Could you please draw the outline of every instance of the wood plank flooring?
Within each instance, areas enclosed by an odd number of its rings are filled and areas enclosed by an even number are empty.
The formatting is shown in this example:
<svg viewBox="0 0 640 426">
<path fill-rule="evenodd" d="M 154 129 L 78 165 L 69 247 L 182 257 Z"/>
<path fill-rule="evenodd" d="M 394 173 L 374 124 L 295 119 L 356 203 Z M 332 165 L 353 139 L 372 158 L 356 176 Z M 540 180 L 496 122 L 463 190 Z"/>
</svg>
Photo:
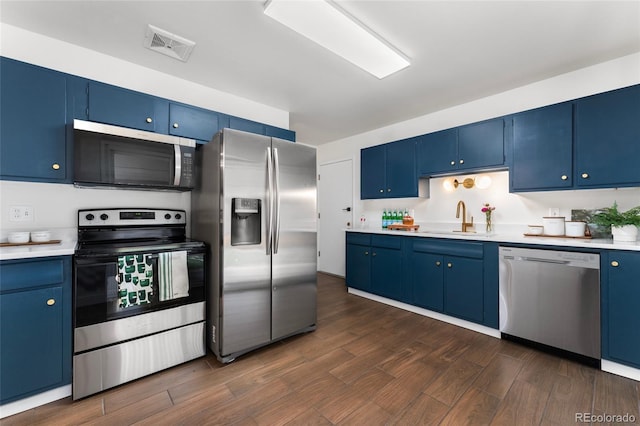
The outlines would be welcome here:
<svg viewBox="0 0 640 426">
<path fill-rule="evenodd" d="M 285 425 L 509 425 L 576 425 L 576 413 L 633 415 L 640 424 L 640 383 L 513 343 L 478 334 L 461 328 L 348 294 L 342 279 L 319 273 L 318 296 L 318 329 L 314 332 L 294 337 L 246 355 L 224 366 L 210 355 L 75 402 L 68 398 L 1 420 L 2 425 Z"/>
</svg>

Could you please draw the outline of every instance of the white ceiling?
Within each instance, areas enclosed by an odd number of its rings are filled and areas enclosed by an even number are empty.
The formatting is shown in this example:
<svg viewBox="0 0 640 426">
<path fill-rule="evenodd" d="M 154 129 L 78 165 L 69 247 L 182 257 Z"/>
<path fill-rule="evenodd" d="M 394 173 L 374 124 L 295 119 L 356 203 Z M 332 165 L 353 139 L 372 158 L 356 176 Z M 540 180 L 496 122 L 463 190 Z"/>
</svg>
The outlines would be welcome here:
<svg viewBox="0 0 640 426">
<path fill-rule="evenodd" d="M 410 58 L 412 63 L 410 67 L 382 80 L 376 78 L 300 36 L 264 15 L 262 1 L 2 1 L 0 5 L 0 20 L 11 25 L 78 45 L 290 112 L 290 124 L 299 141 L 318 145 L 422 115 L 611 59 L 640 51 L 640 1 L 440 1 L 339 1 L 340 5 Z M 196 46 L 187 64 L 143 48 L 144 34 L 148 23 L 196 42 Z"/>
</svg>

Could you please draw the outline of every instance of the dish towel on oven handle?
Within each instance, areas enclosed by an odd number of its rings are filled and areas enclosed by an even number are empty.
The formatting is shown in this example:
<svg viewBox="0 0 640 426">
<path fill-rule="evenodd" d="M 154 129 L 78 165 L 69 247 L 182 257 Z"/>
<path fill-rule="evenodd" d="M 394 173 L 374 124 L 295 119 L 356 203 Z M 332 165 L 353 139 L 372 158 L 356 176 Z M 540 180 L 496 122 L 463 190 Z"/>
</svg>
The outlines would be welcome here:
<svg viewBox="0 0 640 426">
<path fill-rule="evenodd" d="M 158 266 L 159 276 L 158 280 L 159 292 L 159 301 L 165 301 L 189 296 L 189 287 L 187 261 L 187 251 L 174 251 L 168 252 L 160 253 L 158 257 Z"/>
</svg>

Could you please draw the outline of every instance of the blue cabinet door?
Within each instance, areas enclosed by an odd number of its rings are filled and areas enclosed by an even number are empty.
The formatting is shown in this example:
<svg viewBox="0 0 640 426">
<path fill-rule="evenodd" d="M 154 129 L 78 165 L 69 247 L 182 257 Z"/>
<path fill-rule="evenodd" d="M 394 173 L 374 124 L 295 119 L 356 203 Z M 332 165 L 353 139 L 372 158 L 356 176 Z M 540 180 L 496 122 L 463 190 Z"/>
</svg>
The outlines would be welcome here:
<svg viewBox="0 0 640 426">
<path fill-rule="evenodd" d="M 1 95 L 0 114 L 0 171 L 2 179 L 15 180 L 29 180 L 45 182 L 71 182 L 71 176 L 66 145 L 67 102 L 66 93 L 66 78 L 64 74 L 3 57 L 0 61 L 0 89 Z"/>
<path fill-rule="evenodd" d="M 91 81 L 89 85 L 89 120 L 114 125 L 166 134 L 168 129 L 168 101 L 149 95 L 102 83 Z"/>
<path fill-rule="evenodd" d="M 453 256 L 445 256 L 444 261 L 445 265 L 444 296 L 444 312 L 453 316 L 478 323 L 482 323 L 484 319 L 483 313 L 484 309 L 483 264 L 482 259 L 476 259 Z"/>
<path fill-rule="evenodd" d="M 561 189 L 571 188 L 573 183 L 572 163 L 573 149 L 573 103 L 567 102 L 517 114 L 513 118 L 513 151 L 512 163 L 510 167 L 510 183 L 512 192 L 523 191 Z"/>
<path fill-rule="evenodd" d="M 640 329 L 640 252 L 609 251 L 606 258 L 602 263 L 602 279 L 603 347 L 603 357 L 621 363 L 640 369 L 640 339 L 638 334 Z"/>
<path fill-rule="evenodd" d="M 51 287 L 42 289 L 23 291 L 0 295 L 0 315 L 2 322 L 0 339 L 3 350 L 0 369 L 2 378 L 0 382 L 1 392 L 0 400 L 4 402 L 61 383 L 63 378 L 62 315 L 62 287 Z M 51 307 L 47 301 L 55 301 Z"/>
<path fill-rule="evenodd" d="M 370 276 L 371 262 L 370 249 L 369 247 L 356 244 L 350 244 L 348 243 L 346 247 L 346 283 L 348 287 L 352 287 L 367 292 L 371 291 L 371 283 Z"/>
<path fill-rule="evenodd" d="M 361 150 L 361 199 L 366 199 L 385 198 L 387 190 L 386 183 L 386 149 L 384 145 L 380 145 L 367 148 Z"/>
<path fill-rule="evenodd" d="M 637 163 L 640 158 L 640 85 L 630 87 L 588 97 L 576 101 L 575 109 L 575 183 L 578 188 L 599 187 L 640 186 L 640 168 Z"/>
<path fill-rule="evenodd" d="M 193 139 L 204 142 L 209 142 L 220 129 L 218 121 L 218 114 L 215 112 L 195 107 L 174 103 L 169 104 L 169 134 L 182 137 Z"/>
<path fill-rule="evenodd" d="M 486 121 L 463 126 L 458 128 L 458 158 L 457 160 L 459 169 L 477 169 L 500 166 L 504 164 L 504 120 L 501 118 Z"/>
<path fill-rule="evenodd" d="M 386 198 L 414 197 L 418 196 L 418 177 L 416 171 L 416 138 L 413 138 L 386 144 Z"/>
<path fill-rule="evenodd" d="M 380 247 L 371 247 L 371 291 L 376 294 L 396 300 L 401 300 L 403 296 L 402 267 L 402 263 L 403 255 L 400 249 Z"/>
<path fill-rule="evenodd" d="M 422 176 L 428 176 L 457 170 L 458 164 L 458 133 L 456 128 L 428 134 L 421 136 L 417 144 L 418 173 Z"/>
<path fill-rule="evenodd" d="M 424 308 L 439 312 L 443 312 L 444 306 L 444 276 L 443 255 L 419 252 L 413 252 L 412 263 L 411 269 L 413 274 L 412 278 L 413 288 L 413 303 Z"/>
<path fill-rule="evenodd" d="M 0 262 L 0 345 L 2 352 L 0 359 L 0 405 L 71 383 L 71 256 L 65 256 Z"/>
</svg>

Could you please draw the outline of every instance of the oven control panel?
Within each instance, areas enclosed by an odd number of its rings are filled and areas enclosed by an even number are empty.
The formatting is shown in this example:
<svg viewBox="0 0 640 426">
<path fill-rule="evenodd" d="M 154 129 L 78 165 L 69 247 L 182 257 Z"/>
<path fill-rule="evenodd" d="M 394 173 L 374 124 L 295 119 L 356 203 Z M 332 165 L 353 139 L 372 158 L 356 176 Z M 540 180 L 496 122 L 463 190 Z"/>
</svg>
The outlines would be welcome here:
<svg viewBox="0 0 640 426">
<path fill-rule="evenodd" d="M 183 210 L 161 209 L 93 209 L 89 210 L 78 210 L 78 227 L 106 226 L 119 226 L 158 225 L 174 224 L 182 225 L 186 225 L 186 212 Z"/>
</svg>

